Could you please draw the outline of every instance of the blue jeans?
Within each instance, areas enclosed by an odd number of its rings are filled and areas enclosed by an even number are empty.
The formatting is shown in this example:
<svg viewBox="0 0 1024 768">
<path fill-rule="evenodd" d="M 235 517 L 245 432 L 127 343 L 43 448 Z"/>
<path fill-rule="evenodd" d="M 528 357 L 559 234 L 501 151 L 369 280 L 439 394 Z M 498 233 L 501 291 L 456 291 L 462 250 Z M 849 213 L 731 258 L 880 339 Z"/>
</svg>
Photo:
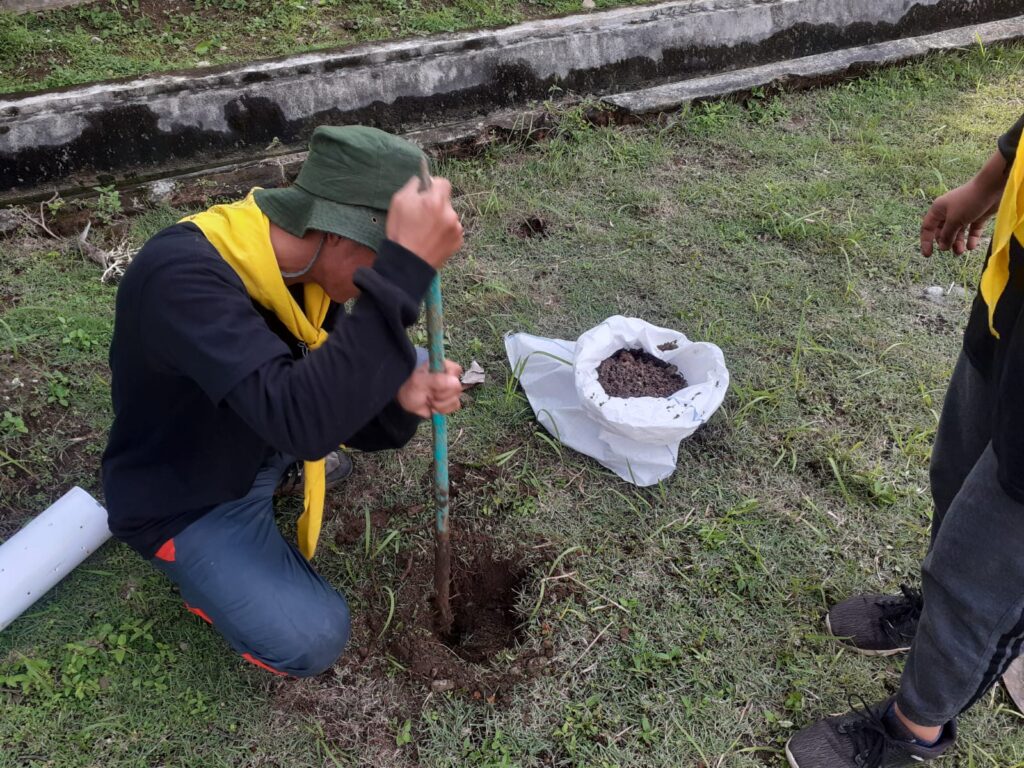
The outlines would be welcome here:
<svg viewBox="0 0 1024 768">
<path fill-rule="evenodd" d="M 216 507 L 162 546 L 151 562 L 178 586 L 188 609 L 210 623 L 244 659 L 274 673 L 302 677 L 316 675 L 330 668 L 346 647 L 351 630 L 347 601 L 311 567 L 295 546 L 284 540 L 274 521 L 273 494 L 281 475 L 292 460 L 277 453 L 260 469 L 247 495 Z"/>
</svg>

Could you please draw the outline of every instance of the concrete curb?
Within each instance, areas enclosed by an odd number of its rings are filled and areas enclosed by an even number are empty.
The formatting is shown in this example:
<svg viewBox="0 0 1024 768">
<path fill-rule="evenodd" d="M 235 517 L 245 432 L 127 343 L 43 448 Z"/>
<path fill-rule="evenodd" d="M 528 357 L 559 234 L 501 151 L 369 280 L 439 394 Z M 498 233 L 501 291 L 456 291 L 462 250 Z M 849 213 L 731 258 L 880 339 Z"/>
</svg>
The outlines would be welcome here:
<svg viewBox="0 0 1024 768">
<path fill-rule="evenodd" d="M 502 109 L 520 108 L 557 90 L 589 94 L 607 94 L 693 77 L 1000 19 L 1024 12 L 1024 0 L 686 0 L 529 23 L 509 28 L 379 44 L 224 69 L 191 71 L 135 80 L 0 98 L 0 201 L 46 188 L 140 181 L 302 147 L 312 128 L 321 123 L 366 123 L 400 133 L 477 117 Z"/>
<path fill-rule="evenodd" d="M 0 11 L 11 12 L 17 14 L 21 14 L 36 11 L 42 11 L 53 10 L 71 6 L 81 5 L 91 0 L 0 0 Z"/>
<path fill-rule="evenodd" d="M 831 82 L 872 67 L 890 65 L 925 56 L 930 53 L 977 45 L 980 40 L 985 46 L 1024 37 L 1024 16 L 1005 21 L 872 46 L 867 46 L 714 76 L 678 82 L 603 98 L 614 111 L 600 113 L 594 117 L 615 122 L 639 121 L 653 115 L 677 110 L 688 102 L 747 94 L 754 88 L 773 84 L 797 89 Z M 245 193 L 254 186 L 272 187 L 292 182 L 307 154 L 303 151 L 242 163 L 238 163 L 127 187 L 128 195 L 150 202 L 167 202 L 186 207 L 201 205 L 207 198 L 233 196 Z M 403 134 L 435 156 L 462 156 L 473 153 L 494 142 L 509 138 L 526 141 L 541 138 L 553 128 L 557 119 L 548 108 L 506 110 L 481 118 Z M 564 108 L 579 102 L 561 101 L 553 106 Z"/>
<path fill-rule="evenodd" d="M 638 116 L 673 111 L 690 102 L 732 95 L 770 84 L 796 86 L 815 84 L 862 69 L 894 64 L 934 52 L 969 47 L 982 42 L 987 45 L 1024 38 L 1024 15 L 973 27 L 955 29 L 924 36 L 847 49 L 706 77 L 692 79 L 604 97 L 602 101 L 627 114 Z"/>
</svg>

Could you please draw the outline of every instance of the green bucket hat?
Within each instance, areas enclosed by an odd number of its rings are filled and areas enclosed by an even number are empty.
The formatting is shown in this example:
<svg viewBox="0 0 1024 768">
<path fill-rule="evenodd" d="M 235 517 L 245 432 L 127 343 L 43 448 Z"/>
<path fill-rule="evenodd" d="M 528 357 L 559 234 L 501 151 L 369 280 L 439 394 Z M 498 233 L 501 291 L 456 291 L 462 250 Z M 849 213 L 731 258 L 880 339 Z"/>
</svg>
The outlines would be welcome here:
<svg viewBox="0 0 1024 768">
<path fill-rule="evenodd" d="M 312 134 L 309 152 L 294 184 L 286 188 L 256 190 L 254 198 L 261 211 L 274 223 L 295 236 L 302 237 L 309 230 L 325 231 L 345 237 L 367 246 L 376 252 L 384 238 L 386 215 L 392 195 L 413 177 L 419 175 L 424 152 L 411 142 L 377 129 L 364 126 L 320 126 Z"/>
</svg>

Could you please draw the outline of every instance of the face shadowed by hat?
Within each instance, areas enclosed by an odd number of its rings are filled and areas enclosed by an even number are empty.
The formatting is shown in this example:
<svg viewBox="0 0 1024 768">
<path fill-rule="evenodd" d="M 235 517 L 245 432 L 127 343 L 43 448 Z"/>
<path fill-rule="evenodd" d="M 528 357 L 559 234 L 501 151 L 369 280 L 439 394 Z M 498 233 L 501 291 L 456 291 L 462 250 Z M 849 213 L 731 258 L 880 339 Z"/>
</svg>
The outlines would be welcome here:
<svg viewBox="0 0 1024 768">
<path fill-rule="evenodd" d="M 377 251 L 384 238 L 386 215 L 392 196 L 413 177 L 419 175 L 424 152 L 409 141 L 377 129 L 364 126 L 321 126 L 315 130 L 311 139 L 309 153 L 294 184 L 288 188 L 256 190 L 254 197 L 260 209 L 273 223 L 295 236 L 302 237 L 311 229 L 345 237 Z"/>
</svg>

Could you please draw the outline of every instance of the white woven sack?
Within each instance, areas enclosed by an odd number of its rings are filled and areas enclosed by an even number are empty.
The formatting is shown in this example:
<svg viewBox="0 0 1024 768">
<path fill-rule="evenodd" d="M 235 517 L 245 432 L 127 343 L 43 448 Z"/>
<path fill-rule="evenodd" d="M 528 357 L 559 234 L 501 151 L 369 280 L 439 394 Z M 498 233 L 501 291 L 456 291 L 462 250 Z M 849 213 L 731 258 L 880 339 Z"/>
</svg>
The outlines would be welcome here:
<svg viewBox="0 0 1024 768">
<path fill-rule="evenodd" d="M 689 341 L 683 333 L 657 327 L 639 319 L 614 316 L 584 334 L 575 342 L 520 333 L 506 336 L 507 357 L 540 423 L 560 442 L 595 459 L 624 479 L 640 486 L 652 485 L 670 476 L 676 467 L 679 443 L 709 419 L 722 403 L 730 381 L 721 350 L 713 344 Z M 689 385 L 667 398 L 611 398 L 597 382 L 597 368 L 602 361 L 622 348 L 640 348 L 678 367 Z"/>
</svg>

